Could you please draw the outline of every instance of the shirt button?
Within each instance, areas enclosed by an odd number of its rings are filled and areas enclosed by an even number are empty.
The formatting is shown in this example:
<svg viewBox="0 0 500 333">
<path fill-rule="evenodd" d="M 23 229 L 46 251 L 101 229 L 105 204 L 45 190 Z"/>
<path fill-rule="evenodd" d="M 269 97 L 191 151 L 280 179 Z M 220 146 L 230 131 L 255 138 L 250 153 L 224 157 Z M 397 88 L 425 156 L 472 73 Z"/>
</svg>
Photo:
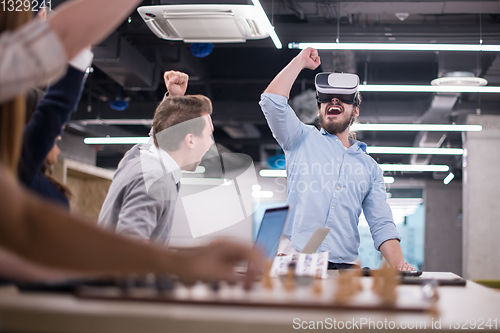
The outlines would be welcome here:
<svg viewBox="0 0 500 333">
<path fill-rule="evenodd" d="M 332 209 L 334 209 L 334 206 L 331 206 Z"/>
<path fill-rule="evenodd" d="M 341 187 L 337 186 L 337 190 L 341 189 L 339 188 Z"/>
</svg>

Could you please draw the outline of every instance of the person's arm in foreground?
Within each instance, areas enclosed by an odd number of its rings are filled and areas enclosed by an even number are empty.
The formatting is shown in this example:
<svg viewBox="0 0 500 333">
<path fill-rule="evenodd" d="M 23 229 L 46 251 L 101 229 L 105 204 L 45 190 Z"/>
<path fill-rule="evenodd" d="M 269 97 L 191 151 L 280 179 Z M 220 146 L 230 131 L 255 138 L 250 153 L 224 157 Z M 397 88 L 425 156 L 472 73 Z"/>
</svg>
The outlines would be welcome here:
<svg viewBox="0 0 500 333">
<path fill-rule="evenodd" d="M 51 28 L 59 38 L 66 53 L 67 60 L 71 59 L 79 53 L 84 48 L 89 45 L 94 45 L 100 42 L 112 32 L 137 6 L 142 1 L 138 0 L 78 0 L 65 3 L 57 7 L 57 11 L 48 21 Z"/>
<path fill-rule="evenodd" d="M 38 18 L 16 30 L 4 32 L 0 36 L 0 90 L 0 103 L 7 101 L 23 93 L 30 88 L 42 85 L 59 78 L 63 75 L 66 68 L 66 62 L 74 57 L 87 46 L 97 44 L 110 34 L 141 1 L 137 0 L 78 0 L 67 2 L 57 7 L 57 12 L 46 23 Z"/>
<path fill-rule="evenodd" d="M 417 270 L 412 267 L 409 263 L 405 262 L 399 240 L 392 239 L 384 242 L 379 248 L 382 254 L 390 266 L 402 271 L 412 271 Z"/>
<path fill-rule="evenodd" d="M 220 242 L 191 254 L 178 254 L 155 246 L 133 241 L 99 229 L 81 219 L 68 214 L 54 204 L 41 200 L 21 189 L 8 174 L 4 168 L 0 166 L 0 213 L 2 217 L 0 224 L 0 246 L 32 261 L 45 265 L 70 270 L 103 273 L 128 273 L 132 272 L 143 273 L 171 273 L 187 279 L 224 280 L 235 280 L 235 275 L 232 269 L 234 263 L 243 260 L 260 261 L 260 255 L 246 246 L 227 242 Z M 247 283 L 253 279 L 256 273 L 251 270 L 247 276 Z"/>
</svg>

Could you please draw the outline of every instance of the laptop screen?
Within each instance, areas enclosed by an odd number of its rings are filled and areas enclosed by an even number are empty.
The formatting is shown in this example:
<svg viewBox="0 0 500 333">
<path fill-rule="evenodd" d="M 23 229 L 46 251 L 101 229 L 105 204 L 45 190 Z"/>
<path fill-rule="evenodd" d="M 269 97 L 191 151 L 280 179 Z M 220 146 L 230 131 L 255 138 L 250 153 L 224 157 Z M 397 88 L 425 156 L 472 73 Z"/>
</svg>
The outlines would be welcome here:
<svg viewBox="0 0 500 333">
<path fill-rule="evenodd" d="M 255 243 L 255 246 L 261 249 L 265 258 L 273 259 L 277 252 L 279 243 L 288 212 L 288 206 L 276 208 L 267 209 L 264 214 Z"/>
</svg>

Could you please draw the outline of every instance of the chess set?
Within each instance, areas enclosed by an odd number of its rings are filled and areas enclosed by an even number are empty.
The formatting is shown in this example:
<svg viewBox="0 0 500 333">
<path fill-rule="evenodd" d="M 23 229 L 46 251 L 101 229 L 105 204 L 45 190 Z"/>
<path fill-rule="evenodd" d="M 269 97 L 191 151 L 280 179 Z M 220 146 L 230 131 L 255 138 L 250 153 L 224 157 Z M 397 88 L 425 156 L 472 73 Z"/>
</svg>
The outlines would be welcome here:
<svg viewBox="0 0 500 333">
<path fill-rule="evenodd" d="M 226 282 L 212 283 L 184 283 L 172 277 L 156 278 L 152 276 L 139 279 L 129 279 L 113 285 L 103 286 L 82 285 L 74 291 L 78 297 L 84 299 L 119 301 L 150 302 L 180 304 L 222 306 L 237 306 L 271 308 L 319 309 L 330 310 L 379 311 L 409 312 L 436 312 L 437 289 L 430 293 L 424 293 L 424 288 L 415 286 L 403 288 L 399 286 L 400 277 L 397 271 L 386 267 L 372 271 L 371 277 L 364 277 L 361 270 L 347 270 L 340 273 L 334 272 L 325 280 L 321 275 L 315 276 L 295 275 L 295 264 L 290 264 L 288 272 L 275 278 L 271 277 L 272 262 L 266 262 L 262 280 L 255 283 L 251 290 L 245 290 L 241 283 L 230 284 Z"/>
<path fill-rule="evenodd" d="M 421 286 L 399 287 L 400 273 L 386 266 L 372 272 L 367 278 L 362 270 L 348 270 L 341 272 L 327 272 L 328 260 L 328 252 L 316 253 L 328 231 L 321 228 L 315 232 L 306 246 L 309 250 L 303 253 L 282 257 L 276 256 L 279 241 L 288 213 L 288 206 L 266 209 L 254 246 L 259 247 L 267 260 L 260 280 L 256 282 L 251 290 L 246 290 L 241 283 L 231 284 L 226 282 L 214 283 L 186 283 L 172 277 L 159 277 L 152 275 L 142 278 L 129 278 L 106 286 L 84 284 L 75 289 L 76 296 L 85 299 L 120 301 L 153 302 L 218 306 L 237 306 L 271 308 L 288 308 L 338 310 L 425 312 L 434 311 L 437 289 L 432 287 L 426 288 L 427 292 Z"/>
</svg>

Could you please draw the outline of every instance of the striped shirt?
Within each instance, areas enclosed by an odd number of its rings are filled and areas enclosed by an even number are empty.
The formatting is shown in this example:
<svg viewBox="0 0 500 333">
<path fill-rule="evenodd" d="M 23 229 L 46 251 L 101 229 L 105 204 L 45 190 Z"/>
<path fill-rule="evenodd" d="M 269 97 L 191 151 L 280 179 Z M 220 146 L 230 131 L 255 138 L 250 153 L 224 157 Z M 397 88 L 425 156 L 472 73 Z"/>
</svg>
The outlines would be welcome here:
<svg viewBox="0 0 500 333">
<path fill-rule="evenodd" d="M 48 23 L 36 19 L 14 31 L 9 31 L 5 32 L 0 35 L 0 103 L 8 101 L 25 92 L 32 87 L 44 85 L 63 76 L 67 67 L 66 56 L 62 45 L 55 33 L 51 30 Z"/>
</svg>

